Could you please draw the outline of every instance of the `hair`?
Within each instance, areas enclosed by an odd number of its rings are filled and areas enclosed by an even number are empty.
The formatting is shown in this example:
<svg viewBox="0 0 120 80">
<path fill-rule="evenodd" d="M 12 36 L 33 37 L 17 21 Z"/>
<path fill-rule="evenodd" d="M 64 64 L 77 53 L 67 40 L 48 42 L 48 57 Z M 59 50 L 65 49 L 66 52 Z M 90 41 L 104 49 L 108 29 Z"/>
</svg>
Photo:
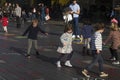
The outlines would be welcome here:
<svg viewBox="0 0 120 80">
<path fill-rule="evenodd" d="M 32 23 L 38 23 L 38 19 L 34 19 L 33 21 L 32 19 Z"/>
<path fill-rule="evenodd" d="M 115 31 L 119 30 L 118 24 L 114 23 L 111 24 L 114 24 L 110 26 L 110 27 L 112 31 Z"/>
<path fill-rule="evenodd" d="M 7 13 L 3 13 L 3 15 L 4 17 L 8 17 Z"/>
<path fill-rule="evenodd" d="M 66 32 L 70 30 L 73 30 L 72 25 L 73 24 L 69 24 L 65 25 L 64 33 L 65 32 Z"/>
<path fill-rule="evenodd" d="M 95 27 L 96 32 L 97 30 L 101 30 L 105 28 L 105 27 L 104 23 L 97 23 L 96 22 Z"/>
</svg>

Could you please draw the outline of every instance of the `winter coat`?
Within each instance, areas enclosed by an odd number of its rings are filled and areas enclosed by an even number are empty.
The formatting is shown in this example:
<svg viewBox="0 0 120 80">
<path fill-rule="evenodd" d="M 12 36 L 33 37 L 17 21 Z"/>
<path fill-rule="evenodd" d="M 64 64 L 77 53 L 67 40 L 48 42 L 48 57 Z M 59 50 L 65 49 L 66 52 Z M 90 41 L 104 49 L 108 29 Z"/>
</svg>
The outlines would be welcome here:
<svg viewBox="0 0 120 80">
<path fill-rule="evenodd" d="M 72 48 L 72 33 L 66 33 L 68 32 L 64 33 L 63 33 L 60 38 L 62 44 L 64 44 L 65 42 L 66 45 L 62 47 L 64 50 L 64 54 L 70 54 L 71 53 L 73 49 Z"/>
<path fill-rule="evenodd" d="M 110 39 L 112 41 L 111 48 L 115 49 L 119 49 L 118 48 L 120 45 L 120 31 L 111 31 L 108 37 L 105 42 L 106 44 Z"/>
<path fill-rule="evenodd" d="M 3 28 L 4 26 L 8 26 L 8 18 L 7 17 L 3 17 L 1 20 Z"/>
</svg>

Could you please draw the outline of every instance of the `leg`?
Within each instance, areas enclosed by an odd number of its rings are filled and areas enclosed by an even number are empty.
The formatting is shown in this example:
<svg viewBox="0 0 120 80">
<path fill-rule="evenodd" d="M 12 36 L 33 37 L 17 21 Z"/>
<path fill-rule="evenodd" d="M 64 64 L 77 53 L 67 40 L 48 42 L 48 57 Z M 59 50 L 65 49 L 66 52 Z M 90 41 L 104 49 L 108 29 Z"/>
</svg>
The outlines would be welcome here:
<svg viewBox="0 0 120 80">
<path fill-rule="evenodd" d="M 36 55 L 39 55 L 38 49 L 37 40 L 32 41 L 34 42 L 34 46 L 36 53 Z"/>
<path fill-rule="evenodd" d="M 65 63 L 66 66 L 71 67 L 72 67 L 71 63 L 70 62 L 71 57 L 72 59 L 73 52 L 71 52 L 71 53 L 67 55 L 67 59 Z"/>
<path fill-rule="evenodd" d="M 56 64 L 58 66 L 56 67 L 61 67 L 61 59 L 66 55 L 64 54 L 60 54 L 60 55 Z"/>
<path fill-rule="evenodd" d="M 99 71 L 102 72 L 103 72 L 103 62 L 104 64 L 103 58 L 101 54 L 99 54 L 99 58 L 98 62 L 99 66 Z"/>
<path fill-rule="evenodd" d="M 88 70 L 92 70 L 90 69 L 98 62 L 99 58 L 99 55 L 95 52 L 97 51 L 92 51 L 93 57 L 92 61 L 88 66 L 86 69 Z"/>
<path fill-rule="evenodd" d="M 87 38 L 87 54 L 90 55 L 90 44 L 91 38 Z"/>
<path fill-rule="evenodd" d="M 113 59 L 114 57 L 113 49 L 111 48 L 109 48 L 111 55 L 110 59 Z"/>
<path fill-rule="evenodd" d="M 111 64 L 120 64 L 119 59 L 118 61 L 118 56 L 117 49 L 113 49 L 113 54 L 114 52 L 113 56 L 114 55 L 116 60 Z"/>
<path fill-rule="evenodd" d="M 28 49 L 27 54 L 30 55 L 30 53 L 32 46 L 32 40 L 30 39 L 28 39 Z"/>
</svg>

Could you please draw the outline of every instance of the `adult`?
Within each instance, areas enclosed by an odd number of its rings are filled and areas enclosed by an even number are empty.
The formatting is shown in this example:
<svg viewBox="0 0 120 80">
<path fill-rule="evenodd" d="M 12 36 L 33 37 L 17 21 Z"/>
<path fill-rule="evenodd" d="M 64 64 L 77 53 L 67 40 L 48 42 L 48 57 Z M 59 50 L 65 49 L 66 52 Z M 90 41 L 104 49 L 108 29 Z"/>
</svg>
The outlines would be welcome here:
<svg viewBox="0 0 120 80">
<path fill-rule="evenodd" d="M 20 4 L 16 4 L 15 12 L 17 25 L 17 28 L 20 28 L 21 26 L 21 14 L 22 10 L 20 6 L 18 5 Z"/>
<path fill-rule="evenodd" d="M 72 38 L 76 38 L 74 37 L 80 38 L 79 34 L 80 36 L 80 30 L 78 24 L 79 26 L 79 20 L 80 8 L 79 3 L 78 5 L 77 0 L 73 0 L 73 2 L 74 3 L 70 4 L 69 8 L 70 7 L 72 11 L 71 12 L 72 16 L 73 14 L 73 28 L 74 30 Z"/>
</svg>

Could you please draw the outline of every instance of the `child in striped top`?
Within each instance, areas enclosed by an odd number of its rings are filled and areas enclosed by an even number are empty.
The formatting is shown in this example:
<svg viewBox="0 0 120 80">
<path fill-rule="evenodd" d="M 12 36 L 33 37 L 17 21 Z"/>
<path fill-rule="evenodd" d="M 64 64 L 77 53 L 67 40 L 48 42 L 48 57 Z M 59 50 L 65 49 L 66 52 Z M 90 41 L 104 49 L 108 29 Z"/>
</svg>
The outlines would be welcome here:
<svg viewBox="0 0 120 80">
<path fill-rule="evenodd" d="M 102 34 L 104 31 L 104 24 L 102 23 L 97 23 L 95 27 L 95 31 L 96 30 L 93 36 L 92 35 L 91 44 L 92 55 L 93 57 L 92 62 L 86 67 L 87 68 L 83 70 L 82 73 L 84 75 L 87 77 L 91 77 L 90 76 L 88 73 L 88 71 L 90 71 L 93 66 L 97 63 L 99 64 L 99 68 L 100 74 L 99 76 L 101 77 L 105 77 L 109 75 L 104 72 L 103 71 L 103 63 L 102 50 Z"/>
</svg>

